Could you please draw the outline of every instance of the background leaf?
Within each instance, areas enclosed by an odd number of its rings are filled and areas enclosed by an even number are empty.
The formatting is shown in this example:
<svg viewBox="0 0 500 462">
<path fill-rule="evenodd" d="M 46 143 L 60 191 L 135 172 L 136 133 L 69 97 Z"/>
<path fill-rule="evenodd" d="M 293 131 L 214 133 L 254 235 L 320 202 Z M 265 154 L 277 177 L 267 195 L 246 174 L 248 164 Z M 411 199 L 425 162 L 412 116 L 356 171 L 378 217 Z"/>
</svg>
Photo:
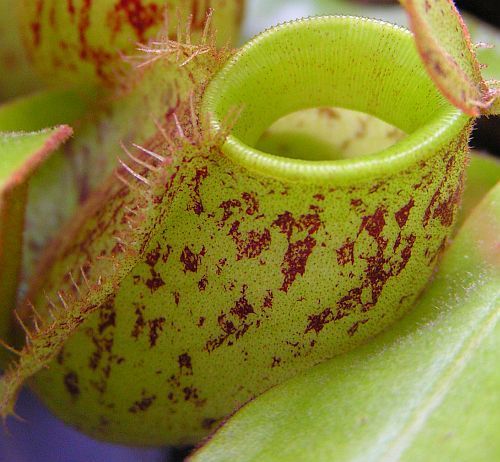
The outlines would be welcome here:
<svg viewBox="0 0 500 462">
<path fill-rule="evenodd" d="M 72 134 L 72 129 L 66 125 L 55 128 L 31 133 L 0 133 L 0 302 L 0 338 L 6 339 L 11 330 L 11 315 L 15 305 L 17 286 L 21 266 L 22 244 L 28 184 L 30 178 L 54 150 Z"/>
<path fill-rule="evenodd" d="M 435 279 L 412 312 L 388 331 L 366 345 L 348 354 L 339 356 L 267 392 L 240 410 L 192 457 L 191 461 L 332 461 L 391 461 L 395 460 L 458 461 L 497 460 L 500 455 L 500 441 L 496 432 L 500 426 L 500 376 L 497 353 L 500 343 L 500 289 L 498 282 L 500 275 L 500 183 L 487 196 L 466 222 L 445 255 Z"/>
<path fill-rule="evenodd" d="M 73 123 L 83 117 L 89 108 L 96 100 L 97 92 L 93 87 L 86 87 L 80 86 L 76 88 L 66 88 L 46 90 L 42 90 L 27 96 L 22 96 L 0 105 L 0 131 L 34 131 L 64 123 Z"/>
<path fill-rule="evenodd" d="M 484 197 L 500 180 L 500 159 L 484 152 L 472 151 L 469 165 L 467 169 L 464 195 L 462 199 L 462 205 L 457 220 L 457 225 L 460 226 Z"/>
<path fill-rule="evenodd" d="M 39 253 L 44 244 L 59 228 L 61 224 L 75 209 L 78 203 L 72 168 L 71 158 L 65 154 L 63 150 L 58 149 L 34 172 L 27 187 L 27 197 L 23 204 L 25 209 L 23 257 L 22 274 L 25 279 L 32 272 Z M 78 88 L 68 88 L 40 91 L 30 95 L 16 98 L 0 106 L 0 132 L 19 131 L 31 132 L 62 124 L 70 124 L 77 132 L 87 114 L 95 109 L 98 92 L 92 87 L 79 86 Z"/>
</svg>

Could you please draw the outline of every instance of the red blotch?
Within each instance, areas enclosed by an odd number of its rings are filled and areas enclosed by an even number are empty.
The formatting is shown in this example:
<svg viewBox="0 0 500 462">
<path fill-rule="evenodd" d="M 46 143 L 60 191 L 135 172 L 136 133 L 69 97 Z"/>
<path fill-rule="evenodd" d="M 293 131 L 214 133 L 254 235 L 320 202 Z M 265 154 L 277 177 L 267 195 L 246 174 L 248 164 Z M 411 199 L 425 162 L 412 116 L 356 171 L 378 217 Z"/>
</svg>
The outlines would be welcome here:
<svg viewBox="0 0 500 462">
<path fill-rule="evenodd" d="M 150 252 L 146 254 L 146 261 L 145 259 L 146 264 L 152 267 L 154 267 L 160 258 L 161 252 L 160 244 L 158 243 L 156 248 Z"/>
<path fill-rule="evenodd" d="M 243 320 L 247 318 L 251 314 L 255 313 L 253 306 L 247 300 L 245 295 L 243 295 L 236 301 L 235 305 L 231 308 L 230 313 L 234 315 Z"/>
<path fill-rule="evenodd" d="M 150 289 L 151 293 L 155 292 L 157 290 L 161 287 L 165 285 L 165 283 L 158 272 L 156 272 L 152 267 L 151 270 L 151 278 L 147 279 L 145 282 L 146 286 Z"/>
<path fill-rule="evenodd" d="M 136 318 L 133 329 L 131 333 L 132 337 L 133 336 L 136 340 L 143 331 L 145 326 L 145 321 L 143 313 L 144 313 L 145 307 L 143 304 L 142 306 L 138 306 L 135 310 Z"/>
<path fill-rule="evenodd" d="M 379 206 L 373 215 L 368 215 L 363 217 L 358 234 L 365 230 L 369 233 L 369 235 L 375 238 L 379 237 L 384 228 L 386 223 L 385 220 L 386 209 L 382 206 Z"/>
<path fill-rule="evenodd" d="M 355 242 L 351 241 L 349 237 L 346 242 L 338 249 L 336 250 L 337 256 L 337 261 L 339 265 L 344 266 L 348 263 L 354 264 L 354 246 Z"/>
<path fill-rule="evenodd" d="M 280 290 L 287 292 L 290 286 L 295 280 L 298 274 L 304 275 L 308 259 L 316 244 L 316 240 L 312 237 L 320 228 L 322 223 L 318 213 L 302 215 L 296 220 L 291 213 L 286 211 L 275 220 L 272 225 L 280 230 L 280 232 L 286 236 L 289 243 L 281 267 L 281 271 L 284 276 L 284 280 Z M 292 235 L 301 232 L 306 232 L 307 236 L 301 240 L 292 241 Z"/>
<path fill-rule="evenodd" d="M 70 16 L 74 16 L 76 12 L 75 7 L 73 1 L 74 0 L 67 0 L 67 9 L 70 15 Z"/>
<path fill-rule="evenodd" d="M 273 356 L 271 367 L 272 368 L 276 367 L 281 365 L 281 358 L 279 357 Z"/>
<path fill-rule="evenodd" d="M 80 393 L 79 382 L 77 373 L 71 372 L 67 374 L 66 374 L 63 379 L 66 390 L 69 392 L 72 397 L 77 397 Z"/>
<path fill-rule="evenodd" d="M 239 221 L 235 221 L 232 225 L 228 233 L 231 237 L 237 248 L 237 261 L 246 258 L 254 258 L 260 255 L 265 250 L 269 249 L 271 241 L 271 236 L 270 232 L 267 228 L 261 232 L 255 230 L 251 230 L 243 234 L 239 231 L 240 223 Z"/>
<path fill-rule="evenodd" d="M 206 251 L 205 247 L 203 246 L 199 254 L 197 254 L 191 250 L 187 245 L 182 252 L 180 259 L 181 263 L 183 263 L 184 267 L 184 271 L 185 273 L 189 271 L 192 272 L 197 272 L 200 263 L 203 256 L 205 255 Z"/>
<path fill-rule="evenodd" d="M 398 224 L 401 229 L 405 226 L 409 216 L 409 214 L 414 205 L 414 200 L 415 199 L 411 198 L 408 203 L 395 213 L 395 218 Z"/>
<path fill-rule="evenodd" d="M 342 310 L 338 310 L 334 314 L 331 308 L 325 308 L 321 313 L 317 314 L 313 314 L 308 316 L 308 323 L 304 332 L 307 333 L 313 331 L 317 334 L 329 323 L 344 318 L 345 314 Z M 314 344 L 310 345 L 314 347 Z"/>
<path fill-rule="evenodd" d="M 257 199 L 254 193 L 245 192 L 241 194 L 243 199 L 246 203 L 247 207 L 245 211 L 245 213 L 249 215 L 253 215 L 259 211 L 259 204 Z"/>
<path fill-rule="evenodd" d="M 188 375 L 192 375 L 192 367 L 191 358 L 188 353 L 184 353 L 180 355 L 179 354 L 178 361 L 181 375 L 183 373 L 183 369 L 185 370 L 184 372 Z"/>
<path fill-rule="evenodd" d="M 165 321 L 165 320 L 164 316 L 159 318 L 153 319 L 148 321 L 149 333 L 149 340 L 150 346 L 151 348 L 155 346 L 160 333 L 161 331 L 162 333 Z"/>
<path fill-rule="evenodd" d="M 263 308 L 272 308 L 273 304 L 273 300 L 274 296 L 272 291 L 268 290 L 267 291 L 265 298 L 264 296 L 263 304 Z"/>
<path fill-rule="evenodd" d="M 238 210 L 241 206 L 241 202 L 239 200 L 235 199 L 229 199 L 231 200 L 223 201 L 219 206 L 219 208 L 222 208 L 224 212 L 220 222 L 219 227 L 222 227 L 224 224 L 229 218 L 234 213 L 232 209 L 237 208 Z"/>
<path fill-rule="evenodd" d="M 134 402 L 134 404 L 127 410 L 131 413 L 137 413 L 143 411 L 145 411 L 152 405 L 156 398 L 156 395 L 150 395 L 152 396 L 143 396 L 140 400 Z M 143 395 L 144 395 L 144 391 L 143 390 Z"/>
<path fill-rule="evenodd" d="M 163 11 L 159 9 L 158 5 L 153 3 L 145 5 L 141 0 L 120 0 L 115 4 L 114 13 L 109 13 L 108 20 L 115 34 L 122 29 L 123 24 L 127 24 L 133 29 L 137 39 L 141 42 L 145 42 L 147 30 L 154 26 L 159 25 L 162 21 Z"/>
<path fill-rule="evenodd" d="M 309 315 L 308 318 L 308 324 L 304 332 L 305 333 L 309 333 L 307 332 L 314 330 L 317 334 L 323 329 L 325 325 L 333 320 L 333 314 L 330 308 L 325 308 L 321 313 L 317 314 Z"/>
<path fill-rule="evenodd" d="M 30 26 L 32 32 L 33 38 L 33 43 L 35 47 L 39 46 L 41 42 L 41 25 L 39 19 L 41 17 L 44 4 L 43 0 L 37 0 L 35 16 L 37 20 L 31 23 Z"/>
<path fill-rule="evenodd" d="M 218 337 L 209 339 L 206 343 L 204 350 L 210 352 L 221 346 L 227 340 L 233 335 L 236 341 L 243 336 L 248 330 L 252 324 L 246 322 L 247 318 L 252 314 L 255 314 L 254 308 L 248 301 L 245 295 L 246 286 L 244 286 L 242 290 L 242 296 L 236 301 L 234 305 L 230 310 L 230 314 L 236 317 L 234 320 L 227 319 L 227 314 L 225 313 L 219 315 L 217 321 L 222 332 Z M 227 344 L 229 346 L 233 345 L 233 341 L 228 341 Z M 259 326 L 260 322 L 257 321 L 256 325 Z M 234 321 L 236 321 L 238 325 L 236 325 Z"/>
<path fill-rule="evenodd" d="M 296 242 L 290 243 L 284 257 L 284 259 L 281 270 L 284 276 L 284 280 L 280 290 L 287 292 L 289 288 L 299 274 L 303 276 L 306 269 L 308 259 L 316 244 L 316 240 L 310 236 L 307 236 L 304 240 L 300 240 Z"/>
<path fill-rule="evenodd" d="M 192 181 L 189 185 L 191 192 L 190 191 L 191 199 L 191 204 L 188 205 L 187 209 L 192 211 L 199 215 L 204 211 L 204 208 L 201 200 L 200 189 L 202 183 L 208 176 L 208 168 L 209 167 L 205 166 L 196 170 L 195 176 Z"/>
<path fill-rule="evenodd" d="M 199 291 L 203 291 L 205 290 L 208 283 L 208 279 L 206 275 L 204 275 L 203 278 L 198 281 L 198 287 Z"/>
<path fill-rule="evenodd" d="M 201 424 L 202 428 L 206 430 L 210 430 L 217 421 L 216 419 L 212 418 L 204 418 Z"/>
</svg>

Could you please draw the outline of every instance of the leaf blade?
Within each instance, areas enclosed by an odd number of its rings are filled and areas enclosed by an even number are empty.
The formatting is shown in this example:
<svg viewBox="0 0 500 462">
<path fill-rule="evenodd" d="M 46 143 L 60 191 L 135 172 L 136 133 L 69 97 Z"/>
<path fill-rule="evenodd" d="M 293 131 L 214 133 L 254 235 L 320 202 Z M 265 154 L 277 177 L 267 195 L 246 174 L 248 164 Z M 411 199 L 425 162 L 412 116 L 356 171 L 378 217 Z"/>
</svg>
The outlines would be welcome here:
<svg viewBox="0 0 500 462">
<path fill-rule="evenodd" d="M 63 125 L 55 128 L 31 133 L 6 133 L 0 134 L 0 301 L 0 338 L 7 339 L 11 330 L 11 312 L 15 306 L 16 294 L 21 265 L 24 223 L 29 179 L 58 147 L 63 142 L 72 134 L 72 128 Z"/>
</svg>

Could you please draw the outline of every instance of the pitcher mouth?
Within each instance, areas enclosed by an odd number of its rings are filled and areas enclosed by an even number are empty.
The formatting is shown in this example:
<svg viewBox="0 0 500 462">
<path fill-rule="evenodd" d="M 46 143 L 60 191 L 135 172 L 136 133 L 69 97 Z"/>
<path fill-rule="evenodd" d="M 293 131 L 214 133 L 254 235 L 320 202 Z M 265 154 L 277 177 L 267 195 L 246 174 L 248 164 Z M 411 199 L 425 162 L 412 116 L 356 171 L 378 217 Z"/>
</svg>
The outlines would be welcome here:
<svg viewBox="0 0 500 462">
<path fill-rule="evenodd" d="M 340 184 L 394 174 L 435 154 L 459 136 L 471 119 L 452 105 L 441 95 L 425 71 L 415 47 L 412 34 L 405 29 L 381 21 L 345 16 L 326 16 L 293 21 L 270 29 L 257 36 L 232 57 L 210 83 L 203 97 L 201 111 L 208 116 L 208 129 L 218 132 L 222 130 L 229 113 L 239 111 L 222 148 L 223 153 L 231 160 L 256 173 L 289 181 Z M 321 161 L 288 158 L 267 153 L 255 148 L 258 139 L 271 124 L 282 116 L 298 110 L 322 106 L 335 106 L 367 113 L 394 125 L 408 134 L 406 138 L 386 149 L 357 158 Z"/>
</svg>

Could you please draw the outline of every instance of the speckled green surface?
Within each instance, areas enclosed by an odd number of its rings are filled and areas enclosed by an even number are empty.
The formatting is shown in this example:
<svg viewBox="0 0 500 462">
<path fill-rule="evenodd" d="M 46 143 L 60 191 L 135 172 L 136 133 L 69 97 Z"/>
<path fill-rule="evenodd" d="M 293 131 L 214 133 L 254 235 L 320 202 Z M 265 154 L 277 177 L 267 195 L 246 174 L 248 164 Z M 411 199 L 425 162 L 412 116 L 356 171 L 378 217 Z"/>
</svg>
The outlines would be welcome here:
<svg viewBox="0 0 500 462">
<path fill-rule="evenodd" d="M 331 18 L 293 23 L 259 37 L 231 61 L 206 91 L 198 118 L 210 113 L 212 130 L 231 106 L 244 107 L 228 141 L 221 149 L 221 137 L 201 129 L 194 121 L 188 100 L 176 108 L 180 129 L 173 118 L 167 120 L 166 133 L 175 139 L 182 131 L 188 139 L 157 147 L 156 151 L 167 159 L 154 175 L 141 168 L 151 187 L 129 188 L 113 179 L 61 237 L 46 260 L 43 273 L 30 292 L 37 309 L 45 314 L 50 307 L 45 298 L 65 301 L 68 324 L 59 323 L 52 338 L 60 340 L 89 313 L 97 309 L 64 346 L 52 364 L 34 377 L 34 387 L 51 409 L 63 419 L 97 438 L 136 444 L 192 443 L 206 434 L 216 422 L 255 395 L 322 360 L 354 347 L 402 315 L 426 284 L 451 231 L 462 190 L 470 123 L 438 95 L 421 67 L 409 34 L 393 27 L 363 20 Z M 259 152 L 251 147 L 268 124 L 282 113 L 322 103 L 367 111 L 410 133 L 404 140 L 384 151 L 353 159 L 322 163 L 312 160 L 296 161 Z M 338 61 L 337 77 L 333 80 L 328 66 L 304 81 L 304 72 L 310 72 L 311 59 L 332 66 Z M 44 361 L 53 355 L 54 345 L 48 336 L 39 352 Z M 279 53 L 265 53 L 281 49 L 294 58 L 284 71 Z M 278 62 L 260 61 L 272 55 Z M 379 59 L 368 63 L 366 53 Z M 401 57 L 402 66 L 393 66 L 396 58 Z M 201 105 L 194 99 L 195 114 Z"/>
</svg>

